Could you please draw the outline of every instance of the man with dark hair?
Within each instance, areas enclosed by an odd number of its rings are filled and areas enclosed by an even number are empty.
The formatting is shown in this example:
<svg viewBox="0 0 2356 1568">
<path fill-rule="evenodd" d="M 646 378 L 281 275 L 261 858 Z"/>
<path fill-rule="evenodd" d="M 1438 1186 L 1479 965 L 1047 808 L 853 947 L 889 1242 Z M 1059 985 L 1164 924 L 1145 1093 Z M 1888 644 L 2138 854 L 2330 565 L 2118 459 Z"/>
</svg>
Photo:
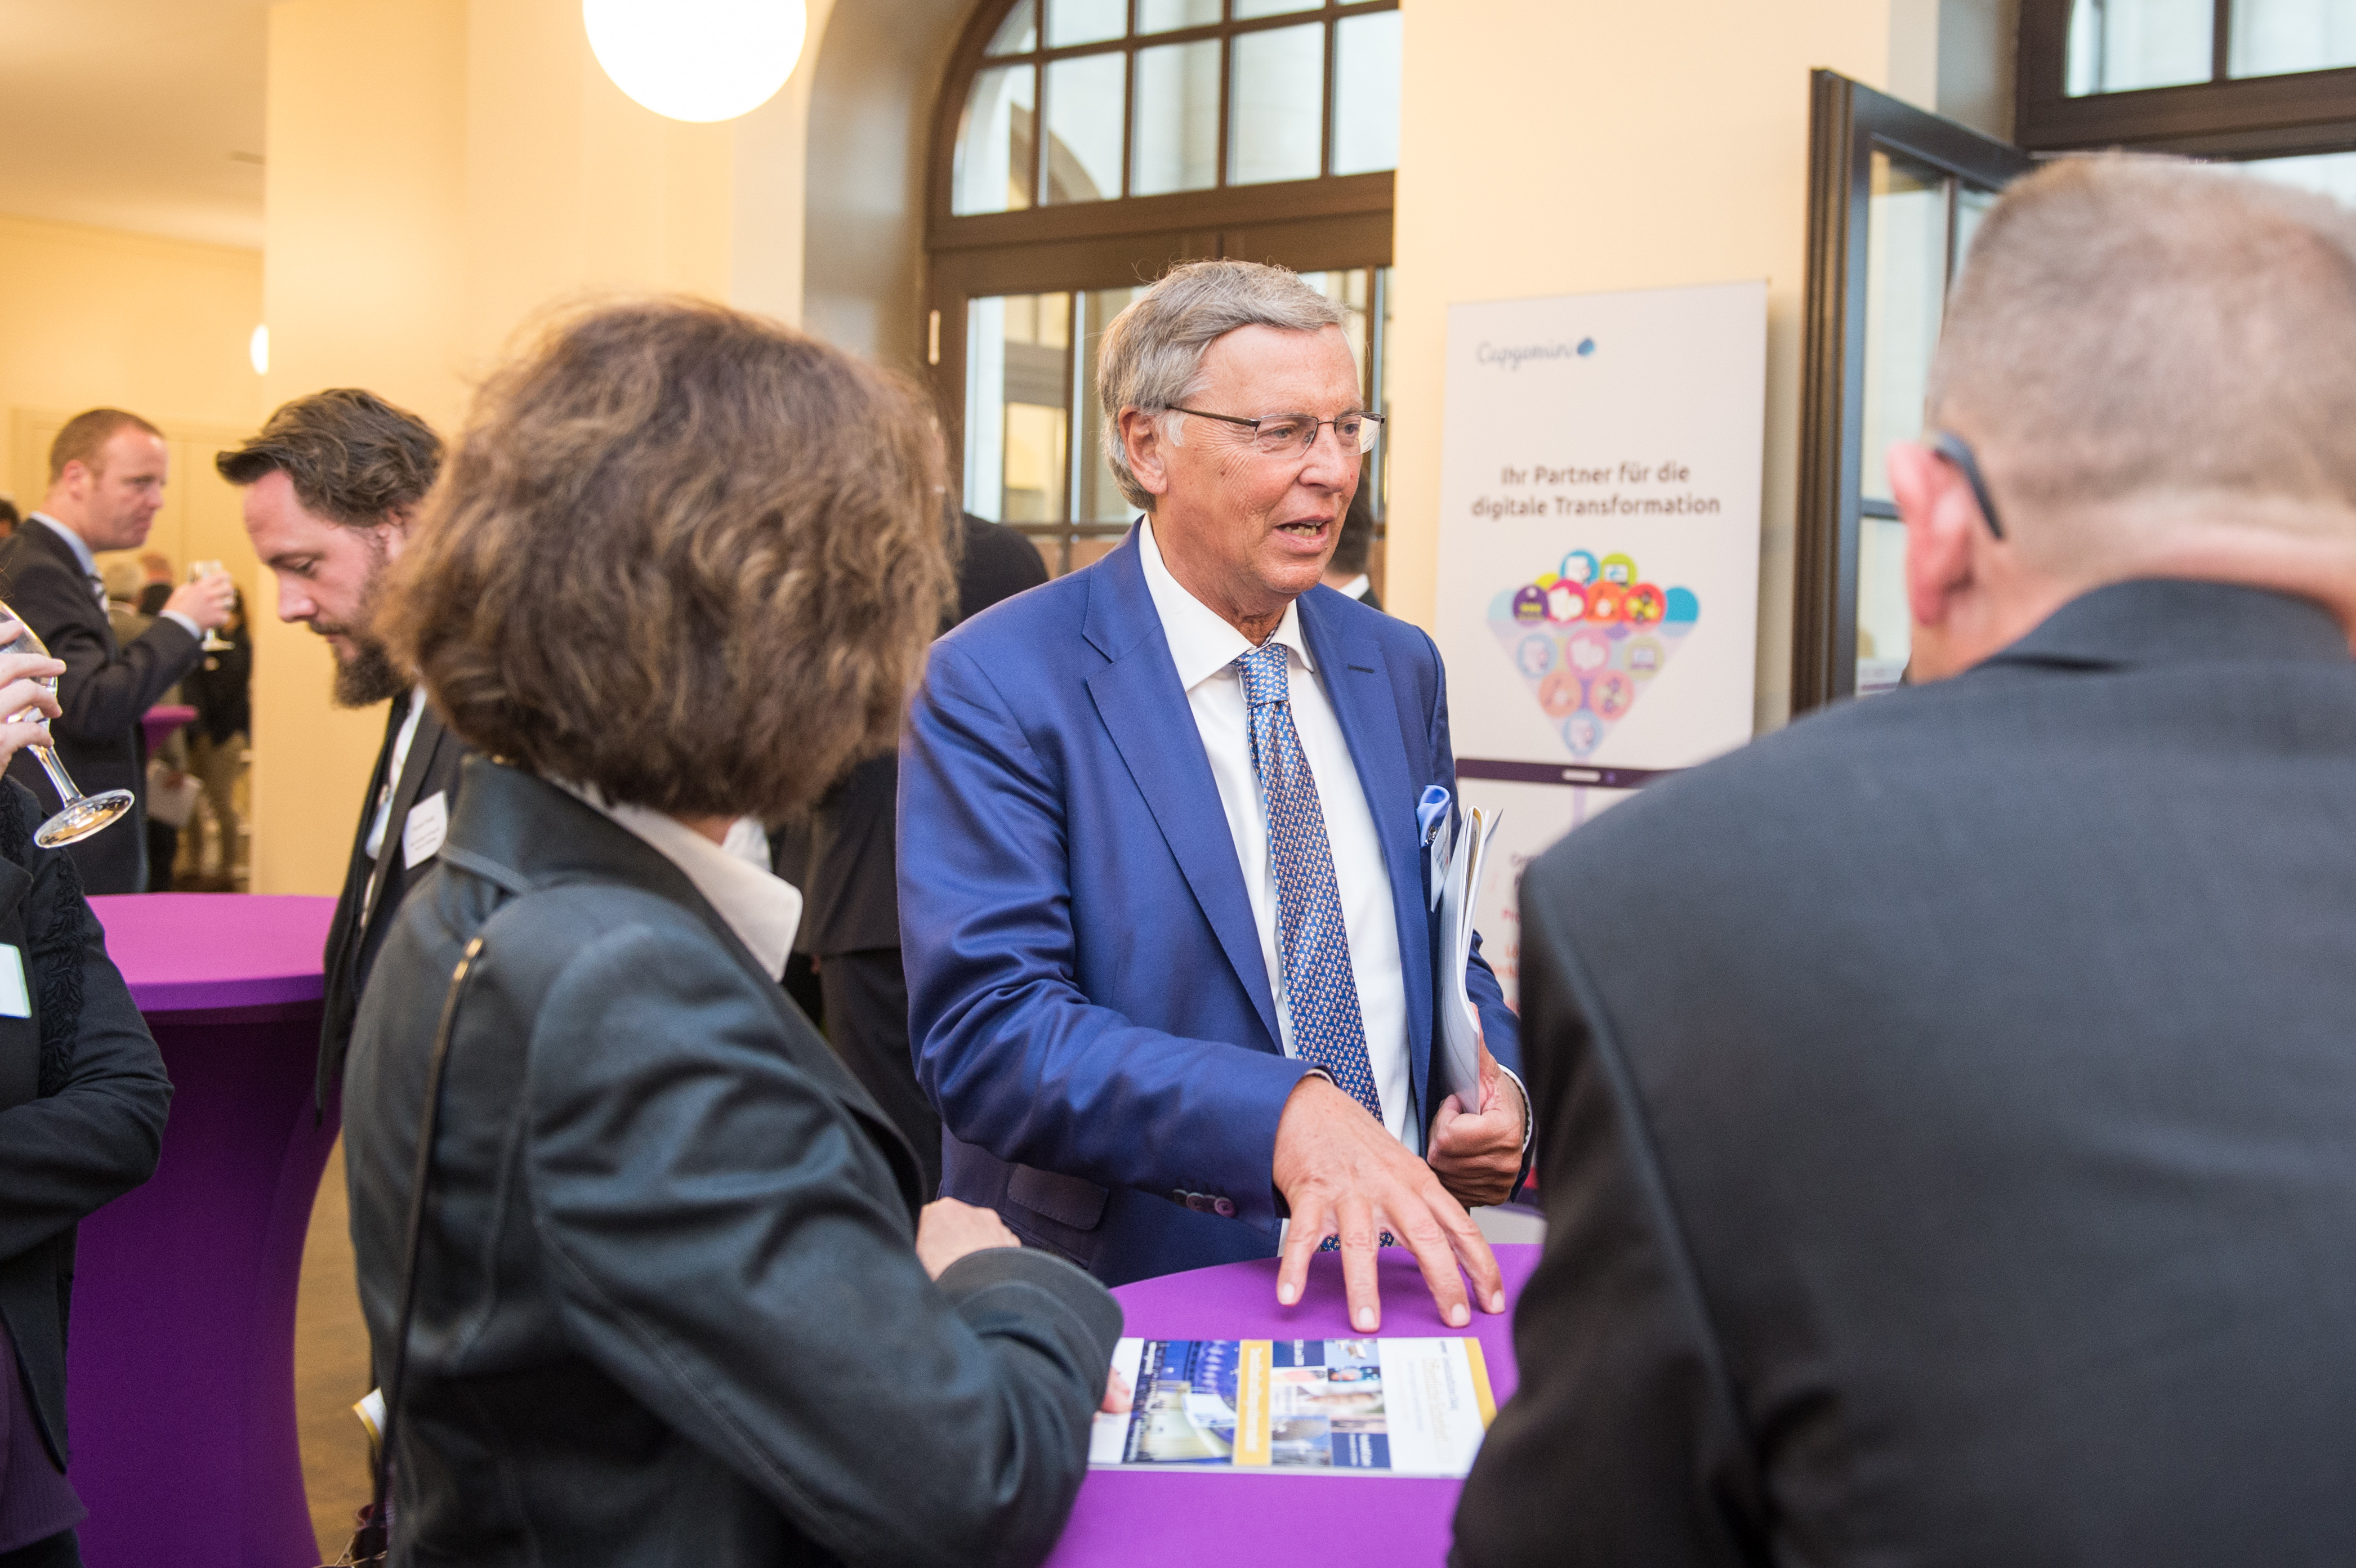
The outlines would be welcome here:
<svg viewBox="0 0 2356 1568">
<path fill-rule="evenodd" d="M 1456 1513 L 1456 1567 L 2085 1564 L 2342 1568 L 2356 1555 L 2356 217 L 2319 197 L 2169 159 L 2060 159 L 2012 186 L 1983 220 L 1947 308 L 1927 388 L 1924 435 L 1888 449 L 1890 490 L 1904 525 L 1913 686 L 1824 712 L 1635 795 L 1540 858 L 1521 888 L 1524 1024 L 1545 1164 L 1547 1249 L 1516 1308 L 1520 1388 L 1486 1436 Z"/>
<path fill-rule="evenodd" d="M 136 893 L 148 886 L 144 713 L 198 662 L 202 635 L 225 622 L 235 590 L 227 575 L 182 585 L 171 593 L 152 625 L 127 644 L 116 642 L 93 552 L 135 549 L 145 541 L 163 497 L 168 453 L 160 430 L 124 410 L 101 408 L 70 419 L 51 443 L 48 494 L 25 527 L 0 542 L 0 593 L 67 667 L 58 691 L 62 712 L 51 726 L 58 757 L 82 790 L 93 795 L 118 788 L 133 792 L 134 806 L 123 821 L 68 848 L 86 892 Z M 61 801 L 28 751 L 10 760 L 9 773 L 29 787 L 48 813 Z"/>
<path fill-rule="evenodd" d="M 281 619 L 304 624 L 327 640 L 337 660 L 334 700 L 353 709 L 392 699 L 384 738 L 362 810 L 326 952 L 326 1004 L 316 1101 L 323 1112 L 339 1073 L 362 988 L 395 909 L 440 848 L 467 747 L 445 731 L 408 673 L 397 668 L 370 625 L 383 567 L 401 553 L 417 510 L 440 469 L 442 443 L 423 420 L 364 390 L 339 388 L 293 400 L 275 411 L 257 436 L 216 459 L 220 475 L 243 490 L 243 518 L 258 556 L 276 577 Z"/>
</svg>

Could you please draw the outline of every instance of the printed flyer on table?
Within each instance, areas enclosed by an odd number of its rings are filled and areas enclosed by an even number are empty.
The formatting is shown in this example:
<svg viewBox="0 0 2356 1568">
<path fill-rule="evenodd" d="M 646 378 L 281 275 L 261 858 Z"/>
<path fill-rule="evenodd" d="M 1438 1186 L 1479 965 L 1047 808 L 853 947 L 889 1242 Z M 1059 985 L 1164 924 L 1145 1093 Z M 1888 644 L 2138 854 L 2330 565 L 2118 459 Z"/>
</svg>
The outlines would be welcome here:
<svg viewBox="0 0 2356 1568">
<path fill-rule="evenodd" d="M 1480 1343 L 1472 1338 L 1280 1340 L 1122 1339 L 1114 1357 L 1110 1403 L 1121 1407 L 1096 1417 L 1090 1464 L 1104 1467 L 1268 1473 L 1463 1477 L 1496 1410 Z"/>
</svg>

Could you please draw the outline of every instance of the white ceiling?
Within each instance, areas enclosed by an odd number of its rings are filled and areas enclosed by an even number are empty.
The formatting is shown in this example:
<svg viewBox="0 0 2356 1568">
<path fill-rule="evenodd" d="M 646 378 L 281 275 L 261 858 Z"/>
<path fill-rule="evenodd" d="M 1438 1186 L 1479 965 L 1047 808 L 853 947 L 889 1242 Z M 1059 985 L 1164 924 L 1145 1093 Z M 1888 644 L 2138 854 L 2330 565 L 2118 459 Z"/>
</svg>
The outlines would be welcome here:
<svg viewBox="0 0 2356 1568">
<path fill-rule="evenodd" d="M 262 154 L 268 0 L 0 0 L 0 212 L 257 249 L 262 243 Z"/>
</svg>

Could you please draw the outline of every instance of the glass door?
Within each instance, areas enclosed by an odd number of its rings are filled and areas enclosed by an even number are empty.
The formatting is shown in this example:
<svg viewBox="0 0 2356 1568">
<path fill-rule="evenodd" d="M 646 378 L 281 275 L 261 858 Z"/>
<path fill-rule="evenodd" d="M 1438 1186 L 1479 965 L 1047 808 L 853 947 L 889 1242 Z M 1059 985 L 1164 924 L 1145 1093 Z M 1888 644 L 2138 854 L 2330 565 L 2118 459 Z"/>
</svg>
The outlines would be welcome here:
<svg viewBox="0 0 2356 1568">
<path fill-rule="evenodd" d="M 1826 70 L 1815 72 L 1812 124 L 1811 237 L 1794 611 L 1794 714 L 1834 700 L 1896 687 L 1907 665 L 1912 624 L 1904 591 L 1904 534 L 1883 467 L 1888 445 L 1920 433 L 1928 373 L 1947 296 L 1979 222 L 2003 187 L 2033 165 L 2028 154 Z"/>
</svg>

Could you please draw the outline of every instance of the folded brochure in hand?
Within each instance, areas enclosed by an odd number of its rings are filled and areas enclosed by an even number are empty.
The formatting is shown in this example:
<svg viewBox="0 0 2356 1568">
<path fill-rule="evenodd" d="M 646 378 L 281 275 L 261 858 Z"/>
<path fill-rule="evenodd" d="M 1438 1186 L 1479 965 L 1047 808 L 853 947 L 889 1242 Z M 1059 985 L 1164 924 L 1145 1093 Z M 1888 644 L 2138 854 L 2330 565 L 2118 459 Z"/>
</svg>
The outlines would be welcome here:
<svg viewBox="0 0 2356 1568">
<path fill-rule="evenodd" d="M 1435 1103 L 1445 1094 L 1455 1093 L 1463 1111 L 1478 1114 L 1483 1098 L 1478 1065 L 1481 1029 L 1479 1016 L 1465 986 L 1474 934 L 1473 919 L 1492 859 L 1491 844 L 1503 811 L 1476 805 L 1457 815 L 1451 848 L 1447 828 L 1441 828 L 1435 852 L 1439 874 L 1435 888 L 1440 916 L 1437 950 L 1436 993 L 1439 998 L 1440 1061 L 1437 1064 Z"/>
<path fill-rule="evenodd" d="M 1462 1477 L 1467 1472 L 1496 1410 L 1480 1343 L 1472 1338 L 1380 1338 L 1324 1340 L 1121 1339 L 1113 1360 L 1114 1391 L 1129 1390 L 1130 1409 L 1096 1416 L 1089 1462 L 1099 1467 Z"/>
</svg>

